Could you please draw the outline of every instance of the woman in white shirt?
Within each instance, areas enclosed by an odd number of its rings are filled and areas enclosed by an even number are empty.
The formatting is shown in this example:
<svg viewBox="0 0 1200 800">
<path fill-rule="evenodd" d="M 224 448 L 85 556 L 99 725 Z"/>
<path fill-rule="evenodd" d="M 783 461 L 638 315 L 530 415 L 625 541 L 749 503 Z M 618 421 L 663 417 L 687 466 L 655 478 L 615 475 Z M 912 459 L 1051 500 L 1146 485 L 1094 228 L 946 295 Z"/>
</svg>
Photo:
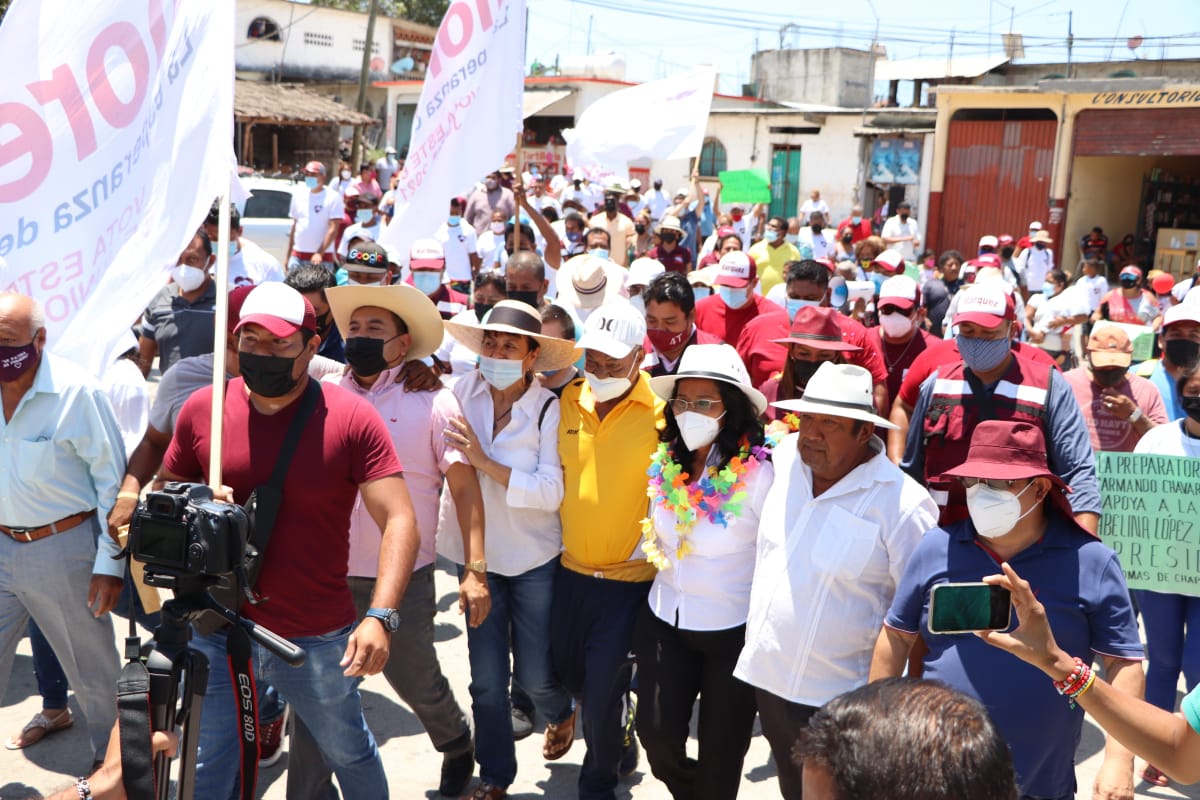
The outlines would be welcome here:
<svg viewBox="0 0 1200 800">
<path fill-rule="evenodd" d="M 760 510 L 773 478 L 761 419 L 767 399 L 753 387 L 737 352 L 727 344 L 693 345 L 685 350 L 676 374 L 651 378 L 651 389 L 667 403 L 666 423 L 650 468 L 650 514 L 643 524 L 643 552 L 659 569 L 634 633 L 638 688 L 637 731 L 654 775 L 665 783 L 674 798 L 736 797 L 756 712 L 754 689 L 732 676 L 744 642 Z M 685 755 L 690 721 L 697 695 L 700 699 L 698 760 Z"/>
<path fill-rule="evenodd" d="M 1143 590 L 1134 590 L 1146 631 L 1148 664 L 1146 674 L 1145 700 L 1171 713 L 1175 710 L 1176 690 L 1181 670 L 1189 693 L 1200 683 L 1200 597 Z M 1181 420 L 1153 428 L 1140 439 L 1134 449 L 1134 453 L 1200 458 L 1200 368 L 1194 367 L 1183 372 L 1178 381 L 1177 390 L 1185 415 Z M 1167 778 L 1154 765 L 1147 765 L 1141 776 L 1149 783 L 1161 786 L 1167 785 Z"/>
<path fill-rule="evenodd" d="M 563 757 L 574 739 L 575 715 L 571 697 L 552 674 L 549 638 L 552 590 L 562 537 L 558 512 L 564 490 L 558 447 L 559 404 L 555 395 L 540 384 L 534 372 L 561 369 L 579 357 L 573 342 L 541 335 L 541 318 L 532 307 L 514 300 L 501 300 L 492 309 L 485 322 L 473 325 L 446 321 L 447 332 L 479 357 L 479 368 L 459 380 L 452 388 L 465 414 L 446 430 L 447 443 L 463 452 L 478 474 L 485 509 L 486 562 L 465 563 L 453 497 L 444 492 L 439 516 L 438 551 L 457 564 L 460 579 L 465 568 L 485 573 L 492 598 L 491 612 L 479 627 L 467 627 L 476 746 L 481 779 L 470 798 L 485 800 L 504 797 L 517 769 L 509 695 L 511 654 L 515 678 L 547 721 L 543 755 L 548 761 Z"/>
<path fill-rule="evenodd" d="M 1053 270 L 1047 274 L 1040 293 L 1031 295 L 1027 303 L 1025 312 L 1029 326 L 1028 335 L 1030 341 L 1043 349 L 1065 370 L 1072 366 L 1071 342 L 1069 332 L 1070 326 L 1082 324 L 1087 321 L 1089 315 L 1087 299 L 1080 287 L 1067 288 L 1068 277 L 1062 270 Z"/>
</svg>

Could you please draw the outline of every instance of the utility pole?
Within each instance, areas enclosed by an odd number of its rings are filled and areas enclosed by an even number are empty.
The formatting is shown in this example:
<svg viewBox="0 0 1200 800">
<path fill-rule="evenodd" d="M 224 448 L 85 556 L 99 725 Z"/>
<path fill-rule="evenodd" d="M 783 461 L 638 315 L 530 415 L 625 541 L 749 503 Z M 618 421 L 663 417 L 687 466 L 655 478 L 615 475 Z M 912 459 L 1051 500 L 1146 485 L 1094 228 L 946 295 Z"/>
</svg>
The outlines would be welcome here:
<svg viewBox="0 0 1200 800">
<path fill-rule="evenodd" d="M 378 8 L 378 0 L 370 0 L 359 82 L 357 99 L 355 108 L 360 113 L 365 113 L 370 70 L 370 64 L 373 46 L 375 25 Z M 357 172 L 363 156 L 363 126 L 356 124 L 353 139 L 351 158 L 352 169 Z"/>
<path fill-rule="evenodd" d="M 592 28 L 594 20 L 594 15 L 589 15 L 589 20 L 586 47 L 586 55 L 590 57 L 592 54 L 592 47 L 591 43 L 592 37 Z"/>
<path fill-rule="evenodd" d="M 1068 53 L 1067 62 L 1067 75 L 1068 79 L 1072 78 L 1072 62 L 1073 40 L 1073 11 L 1068 11 L 1068 25 L 1067 48 Z"/>
</svg>

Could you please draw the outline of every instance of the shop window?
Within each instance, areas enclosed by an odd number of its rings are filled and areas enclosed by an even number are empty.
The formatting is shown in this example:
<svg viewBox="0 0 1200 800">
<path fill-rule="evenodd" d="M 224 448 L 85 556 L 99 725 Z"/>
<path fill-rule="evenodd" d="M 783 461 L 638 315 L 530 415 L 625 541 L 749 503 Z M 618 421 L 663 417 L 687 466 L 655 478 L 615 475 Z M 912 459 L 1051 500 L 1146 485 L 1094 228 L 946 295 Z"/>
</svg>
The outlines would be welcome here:
<svg viewBox="0 0 1200 800">
<path fill-rule="evenodd" d="M 251 23 L 247 32 L 247 39 L 256 39 L 270 41 L 281 41 L 280 30 L 278 25 L 274 21 L 267 17 L 257 17 Z"/>
<path fill-rule="evenodd" d="M 718 140 L 714 138 L 709 138 L 704 141 L 697 166 L 700 175 L 706 177 L 717 177 L 719 173 L 726 170 L 727 157 L 724 145 Z"/>
</svg>

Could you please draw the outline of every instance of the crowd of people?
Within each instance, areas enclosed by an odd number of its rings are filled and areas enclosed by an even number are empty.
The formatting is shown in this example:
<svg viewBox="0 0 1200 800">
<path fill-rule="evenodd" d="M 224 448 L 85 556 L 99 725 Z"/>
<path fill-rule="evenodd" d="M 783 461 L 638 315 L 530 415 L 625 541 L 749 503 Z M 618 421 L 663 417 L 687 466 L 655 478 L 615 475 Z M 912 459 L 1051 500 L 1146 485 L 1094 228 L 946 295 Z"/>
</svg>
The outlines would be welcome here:
<svg viewBox="0 0 1200 800">
<path fill-rule="evenodd" d="M 400 254 L 378 243 L 392 213 L 383 173 L 388 157 L 327 183 L 323 164 L 311 162 L 293 200 L 288 263 L 273 263 L 232 224 L 228 329 L 215 336 L 214 212 L 198 230 L 135 328 L 138 339 L 99 380 L 47 352 L 44 313 L 32 297 L 0 294 L 0 376 L 6 445 L 0 484 L 0 694 L 28 620 L 43 708 L 7 745 L 21 750 L 70 725 L 66 687 L 76 689 L 96 754 L 104 754 L 115 713 L 112 608 L 152 621 L 152 604 L 114 558 L 143 491 L 171 481 L 209 482 L 210 454 L 220 448 L 222 500 L 241 503 L 281 473 L 282 498 L 246 617 L 292 641 L 307 657 L 297 669 L 253 644 L 261 764 L 275 762 L 292 716 L 288 797 L 372 797 L 388 797 L 387 777 L 357 689 L 360 677 L 381 672 L 442 754 L 440 794 L 483 800 L 505 797 L 519 770 L 514 741 L 543 727 L 542 758 L 554 762 L 583 738 L 578 796 L 606 800 L 644 761 L 675 798 L 734 798 L 757 717 L 786 798 L 875 796 L 943 739 L 964 737 L 939 784 L 965 793 L 931 794 L 916 780 L 893 796 L 1072 797 L 1084 707 L 1110 729 L 1096 796 L 1131 797 L 1135 753 L 1147 759 L 1145 781 L 1196 777 L 1178 748 L 1193 753 L 1200 724 L 1192 695 L 1183 701 L 1186 727 L 1136 703 L 1173 713 L 1180 673 L 1191 690 L 1200 679 L 1196 597 L 1139 590 L 1149 670 L 1120 559 L 1097 535 L 1103 506 L 1094 453 L 1100 450 L 1200 457 L 1200 271 L 1171 287 L 1134 264 L 1116 264 L 1116 285 L 1093 252 L 1074 276 L 1055 259 L 1050 236 L 1035 222 L 1025 237 L 985 234 L 974 257 L 926 251 L 908 203 L 874 225 L 856 205 L 839 225 L 817 191 L 792 220 L 709 194 L 697 176 L 671 196 L 661 186 L 495 171 L 464 197 L 449 198 L 445 222 Z M 232 798 L 245 778 L 231 674 L 213 669 L 199 731 L 196 797 Z M 928 624 L 934 586 L 985 580 L 1011 589 L 1018 622 L 1007 634 L 933 634 Z M 440 556 L 457 577 L 470 661 L 469 709 L 452 693 L 434 643 L 434 570 Z M 211 437 L 213 347 L 225 341 L 224 438 Z M 193 639 L 212 664 L 225 662 L 228 634 L 221 629 Z M 162 376 L 152 405 L 139 379 L 156 364 Z M 865 766 L 844 740 L 852 734 L 880 760 Z M 697 749 L 688 744 L 698 702 Z M 907 761 L 894 742 L 913 741 Z"/>
</svg>

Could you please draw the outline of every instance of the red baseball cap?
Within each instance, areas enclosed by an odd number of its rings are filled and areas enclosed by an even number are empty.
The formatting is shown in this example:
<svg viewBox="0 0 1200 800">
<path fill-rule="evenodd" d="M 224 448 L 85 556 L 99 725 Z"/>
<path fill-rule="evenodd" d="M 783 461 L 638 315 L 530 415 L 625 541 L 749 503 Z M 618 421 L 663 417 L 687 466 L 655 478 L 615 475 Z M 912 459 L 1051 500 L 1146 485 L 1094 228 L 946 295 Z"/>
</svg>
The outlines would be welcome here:
<svg viewBox="0 0 1200 800">
<path fill-rule="evenodd" d="M 238 286 L 229 292 L 228 300 L 227 323 L 227 330 L 230 334 L 234 333 L 240 319 L 242 308 L 247 297 L 255 287 L 252 283 Z"/>
<path fill-rule="evenodd" d="M 969 289 L 963 291 L 958 303 L 958 307 L 953 319 L 953 324 L 957 325 L 967 321 L 988 328 L 997 327 L 1006 320 L 1011 320 L 1015 318 L 1014 304 L 1003 288 L 1005 282 L 997 280 L 990 280 L 973 284 Z"/>
<path fill-rule="evenodd" d="M 881 267 L 893 275 L 902 273 L 904 269 L 904 262 L 903 255 L 898 251 L 891 249 L 885 249 L 871 262 L 873 266 L 877 266 Z"/>
<path fill-rule="evenodd" d="M 904 311 L 909 311 L 920 303 L 921 292 L 917 282 L 902 273 L 889 278 L 882 283 L 876 305 L 880 309 L 886 306 L 895 306 Z"/>
<path fill-rule="evenodd" d="M 326 173 L 325 165 L 321 162 L 314 159 L 313 161 L 307 162 L 301 171 L 305 174 L 311 174 L 324 176 Z"/>
<path fill-rule="evenodd" d="M 719 270 L 718 275 L 714 281 L 714 285 L 735 288 L 745 288 L 752 285 L 756 280 L 756 266 L 753 260 L 745 253 L 741 251 L 732 251 L 722 256 L 719 263 Z"/>
<path fill-rule="evenodd" d="M 307 330 L 313 333 L 317 332 L 316 315 L 311 302 L 295 289 L 283 283 L 271 281 L 257 286 L 246 297 L 241 307 L 240 319 L 234 330 L 236 334 L 246 326 L 252 324 L 260 325 L 273 335 L 282 338 L 288 337 L 301 330 Z"/>
</svg>

